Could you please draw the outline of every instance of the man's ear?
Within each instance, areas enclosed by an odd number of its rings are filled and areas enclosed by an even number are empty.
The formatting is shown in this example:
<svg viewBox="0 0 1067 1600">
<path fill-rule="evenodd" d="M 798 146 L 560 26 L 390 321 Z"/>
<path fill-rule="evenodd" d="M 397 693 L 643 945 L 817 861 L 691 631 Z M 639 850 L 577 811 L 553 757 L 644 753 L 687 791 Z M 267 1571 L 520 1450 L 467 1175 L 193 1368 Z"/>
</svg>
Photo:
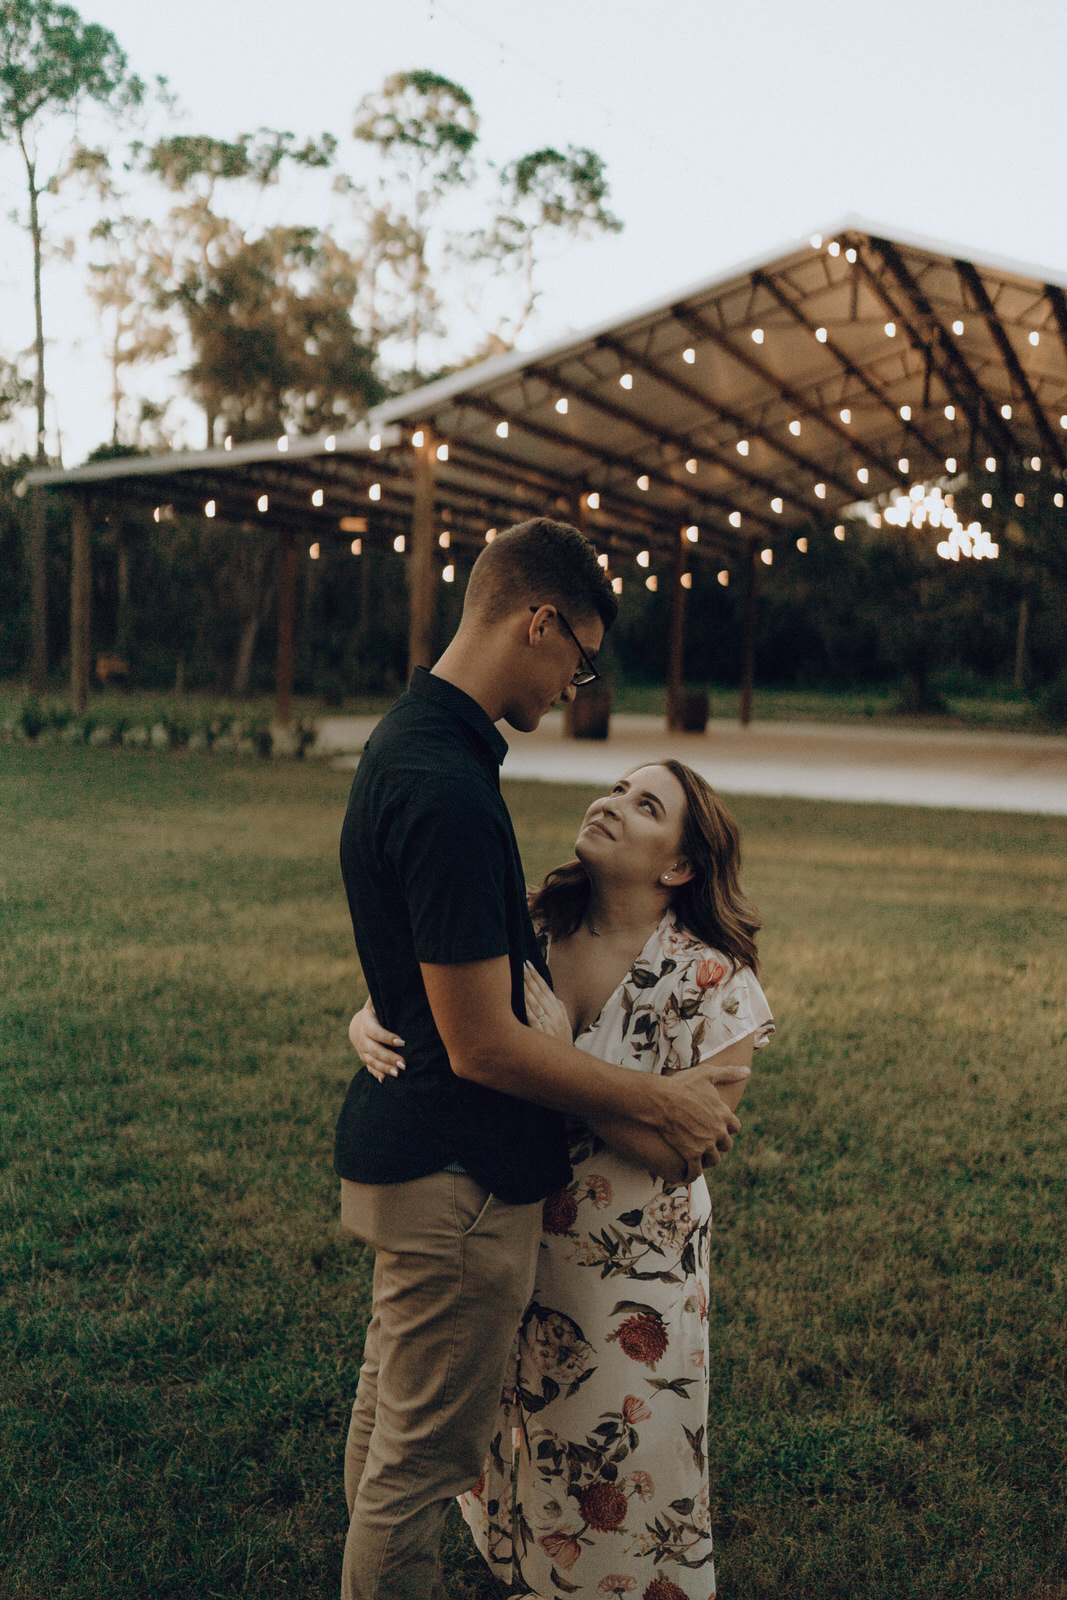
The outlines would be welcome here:
<svg viewBox="0 0 1067 1600">
<path fill-rule="evenodd" d="M 532 645 L 538 644 L 546 635 L 550 622 L 556 617 L 556 608 L 552 605 L 547 603 L 535 608 L 531 608 L 532 614 L 528 614 L 528 626 L 526 630 L 527 641 Z"/>
</svg>

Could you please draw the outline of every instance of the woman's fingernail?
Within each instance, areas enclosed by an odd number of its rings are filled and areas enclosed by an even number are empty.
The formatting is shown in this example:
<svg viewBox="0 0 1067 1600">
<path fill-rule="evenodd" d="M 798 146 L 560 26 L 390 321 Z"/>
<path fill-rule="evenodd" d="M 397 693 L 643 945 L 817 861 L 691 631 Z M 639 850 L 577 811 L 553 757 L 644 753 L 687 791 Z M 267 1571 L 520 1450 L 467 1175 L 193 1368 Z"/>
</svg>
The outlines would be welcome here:
<svg viewBox="0 0 1067 1600">
<path fill-rule="evenodd" d="M 392 1042 L 396 1048 L 400 1048 L 404 1045 L 404 1040 L 399 1037 L 394 1037 Z"/>
</svg>

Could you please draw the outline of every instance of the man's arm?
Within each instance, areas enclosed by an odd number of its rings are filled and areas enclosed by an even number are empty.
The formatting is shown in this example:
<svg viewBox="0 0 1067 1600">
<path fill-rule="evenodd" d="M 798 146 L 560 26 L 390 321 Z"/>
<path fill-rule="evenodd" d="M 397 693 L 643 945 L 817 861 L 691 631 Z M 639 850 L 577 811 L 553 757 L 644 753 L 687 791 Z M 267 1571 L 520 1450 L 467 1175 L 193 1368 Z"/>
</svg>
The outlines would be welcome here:
<svg viewBox="0 0 1067 1600">
<path fill-rule="evenodd" d="M 449 965 L 419 964 L 428 1000 L 454 1074 L 461 1078 L 537 1104 L 578 1114 L 588 1121 L 600 1116 L 627 1118 L 660 1134 L 685 1162 L 685 1175 L 693 1179 L 705 1166 L 716 1165 L 722 1152 L 729 1150 L 741 1123 L 714 1087 L 715 1068 L 704 1064 L 666 1078 L 634 1072 L 599 1060 L 559 1040 L 535 1032 L 518 1021 L 511 1007 L 511 972 L 507 956 L 486 961 Z"/>
</svg>

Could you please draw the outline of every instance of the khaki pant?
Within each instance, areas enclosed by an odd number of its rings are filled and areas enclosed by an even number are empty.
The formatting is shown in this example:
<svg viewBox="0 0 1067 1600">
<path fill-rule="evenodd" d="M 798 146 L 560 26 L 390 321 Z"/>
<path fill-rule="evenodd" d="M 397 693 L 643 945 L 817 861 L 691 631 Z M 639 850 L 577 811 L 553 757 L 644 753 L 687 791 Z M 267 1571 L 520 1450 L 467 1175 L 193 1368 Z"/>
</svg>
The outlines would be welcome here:
<svg viewBox="0 0 1067 1600">
<path fill-rule="evenodd" d="M 541 1204 L 512 1206 L 493 1198 L 469 1176 L 441 1172 L 410 1182 L 378 1186 L 342 1182 L 342 1224 L 375 1248 L 373 1308 L 346 1447 L 345 1487 L 350 1516 L 342 1576 L 342 1600 L 429 1600 L 434 1586 L 439 1544 L 449 1501 L 476 1483 L 488 1447 L 510 1351 L 532 1290 L 541 1229 Z"/>
</svg>

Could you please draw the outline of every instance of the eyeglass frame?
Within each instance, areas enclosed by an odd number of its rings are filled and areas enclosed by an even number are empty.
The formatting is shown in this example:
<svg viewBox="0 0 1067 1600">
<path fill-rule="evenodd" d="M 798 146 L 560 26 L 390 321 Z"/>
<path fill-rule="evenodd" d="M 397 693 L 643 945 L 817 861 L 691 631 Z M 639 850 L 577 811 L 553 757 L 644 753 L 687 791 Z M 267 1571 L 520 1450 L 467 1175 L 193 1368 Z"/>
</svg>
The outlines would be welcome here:
<svg viewBox="0 0 1067 1600">
<path fill-rule="evenodd" d="M 556 603 L 551 603 L 558 619 L 578 649 L 581 664 L 570 680 L 570 686 L 575 688 L 585 686 L 601 678 L 593 662 L 588 656 L 573 629 Z M 530 606 L 530 611 L 535 615 L 540 606 Z"/>
</svg>

